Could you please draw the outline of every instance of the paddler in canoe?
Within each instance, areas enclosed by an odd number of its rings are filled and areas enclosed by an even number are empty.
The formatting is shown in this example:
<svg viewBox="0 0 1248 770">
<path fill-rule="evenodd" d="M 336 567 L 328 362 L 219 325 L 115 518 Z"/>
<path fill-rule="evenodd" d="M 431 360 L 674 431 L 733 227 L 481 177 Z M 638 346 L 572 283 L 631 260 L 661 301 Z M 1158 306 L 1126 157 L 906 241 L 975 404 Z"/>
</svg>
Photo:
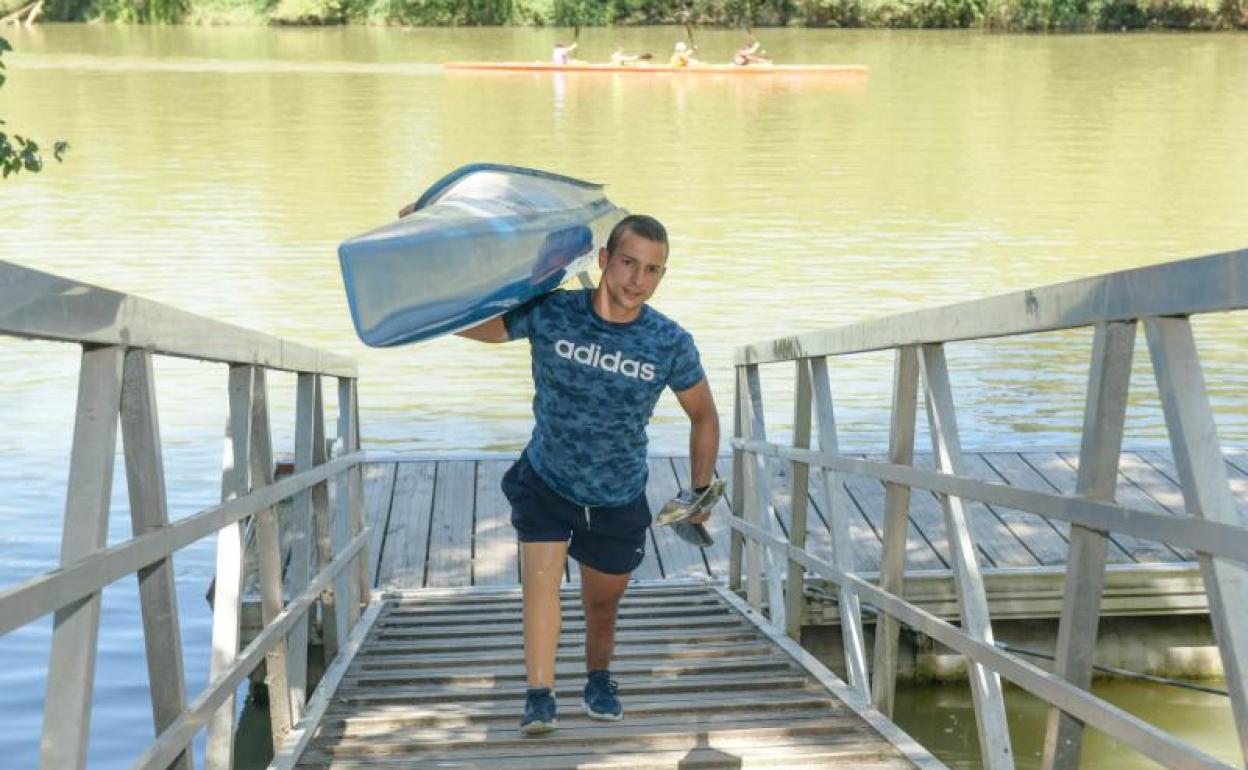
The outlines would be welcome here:
<svg viewBox="0 0 1248 770">
<path fill-rule="evenodd" d="M 643 65 L 649 62 L 653 58 L 651 53 L 633 54 L 626 53 L 622 46 L 617 46 L 610 58 L 610 64 L 614 66 L 622 66 Z"/>
<path fill-rule="evenodd" d="M 630 215 L 615 225 L 598 255 L 601 277 L 595 289 L 553 291 L 509 310 L 503 315 L 457 333 L 463 337 L 492 344 L 527 339 L 533 362 L 535 428 L 525 451 L 500 481 L 520 543 L 524 601 L 523 634 L 528 687 L 520 731 L 529 736 L 556 729 L 556 666 L 561 630 L 560 588 L 569 554 L 580 563 L 581 600 L 585 619 L 585 683 L 581 707 L 590 719 L 614 722 L 625 716 L 611 669 L 619 605 L 634 571 L 645 557 L 652 514 L 647 495 L 647 427 L 660 394 L 670 389 L 690 421 L 691 489 L 681 491 L 661 512 L 657 524 L 691 529 L 708 546 L 710 538 L 702 527 L 724 488 L 712 475 L 720 441 L 716 405 L 691 334 L 647 304 L 666 272 L 669 246 L 666 228 L 651 216 Z"/>
<path fill-rule="evenodd" d="M 571 43 L 556 42 L 552 52 L 551 63 L 558 65 L 565 65 L 577 63 L 584 63 L 571 57 L 579 44 L 575 41 Z"/>
<path fill-rule="evenodd" d="M 696 55 L 696 48 L 692 47 L 684 41 L 680 41 L 675 44 L 674 50 L 669 62 L 670 67 L 684 68 L 698 65 L 699 61 Z"/>
<path fill-rule="evenodd" d="M 773 63 L 761 46 L 761 42 L 751 36 L 747 41 L 740 46 L 734 54 L 732 61 L 735 66 L 769 65 Z"/>
</svg>

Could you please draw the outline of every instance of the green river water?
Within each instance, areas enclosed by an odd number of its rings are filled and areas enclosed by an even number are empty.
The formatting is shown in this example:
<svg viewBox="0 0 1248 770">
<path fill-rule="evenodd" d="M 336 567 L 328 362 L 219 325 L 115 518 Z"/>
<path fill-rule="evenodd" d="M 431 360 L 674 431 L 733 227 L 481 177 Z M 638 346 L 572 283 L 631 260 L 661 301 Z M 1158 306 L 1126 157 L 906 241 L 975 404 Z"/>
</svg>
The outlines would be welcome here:
<svg viewBox="0 0 1248 770">
<path fill-rule="evenodd" d="M 866 63 L 871 73 L 862 86 L 762 79 L 448 74 L 437 65 L 448 59 L 545 59 L 558 30 L 476 30 L 181 28 L 52 25 L 3 31 L 14 45 L 0 107 L 9 127 L 47 143 L 63 137 L 73 145 L 65 163 L 0 183 L 0 258 L 104 285 L 354 357 L 360 362 L 364 437 L 369 450 L 438 452 L 518 451 L 530 430 L 528 354 L 522 345 L 484 349 L 459 338 L 379 352 L 359 345 L 347 315 L 334 248 L 341 240 L 385 222 L 436 178 L 462 163 L 485 160 L 539 167 L 605 182 L 615 203 L 662 218 L 672 233 L 671 266 L 654 302 L 696 337 L 725 421 L 731 413 L 731 351 L 738 344 L 1109 271 L 1248 246 L 1248 45 L 1242 35 L 1001 36 L 955 33 L 766 30 L 763 43 L 781 62 Z M 76 352 L 68 346 L 0 340 L 5 389 L 0 402 L 0 586 L 55 565 L 75 392 Z M 951 346 L 950 365 L 967 447 L 1076 447 L 1090 334 L 1083 332 Z M 218 493 L 226 376 L 219 366 L 164 360 L 156 367 L 172 508 L 176 517 L 210 505 Z M 91 766 L 126 767 L 150 736 L 135 590 L 129 581 L 105 592 Z M 6 671 L 0 674 L 0 753 L 25 768 L 36 754 L 48 631 L 46 622 L 0 638 Z M 1248 443 L 1246 332 L 1238 317 L 1198 319 L 1196 326 L 1223 440 Z M 1153 687 L 1110 685 L 1111 698 L 1231 761 L 1237 751 L 1226 701 Z M 891 359 L 869 354 L 832 367 L 844 447 L 879 447 L 885 439 Z M 900 720 L 956 766 L 975 766 L 968 695 L 953 687 L 911 692 Z M 212 568 L 211 544 L 200 544 L 178 557 L 188 678 L 195 693 L 206 677 L 208 622 L 202 594 Z M 604 58 L 616 43 L 665 55 L 683 29 L 584 30 L 579 54 Z M 1165 437 L 1146 355 L 1140 350 L 1127 441 Z M 764 369 L 770 427 L 783 439 L 792 418 L 790 369 Z M 678 405 L 668 396 L 657 409 L 651 436 L 656 451 L 684 452 L 687 433 Z M 1022 696 L 1011 703 L 1021 765 L 1039 744 L 1044 711 Z M 292 441 L 293 383 L 279 375 L 273 382 L 278 450 Z M 1094 739 L 1086 748 L 1093 767 L 1134 767 L 1121 747 Z M 738 34 L 699 30 L 698 43 L 707 59 L 727 59 Z M 114 541 L 128 530 L 123 479 L 115 487 Z"/>
</svg>

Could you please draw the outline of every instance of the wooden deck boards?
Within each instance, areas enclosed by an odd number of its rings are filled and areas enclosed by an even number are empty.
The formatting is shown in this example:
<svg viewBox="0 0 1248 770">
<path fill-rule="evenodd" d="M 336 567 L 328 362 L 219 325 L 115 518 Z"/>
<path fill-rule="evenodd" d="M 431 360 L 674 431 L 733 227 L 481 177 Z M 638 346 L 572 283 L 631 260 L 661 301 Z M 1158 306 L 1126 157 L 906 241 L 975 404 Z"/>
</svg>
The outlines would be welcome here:
<svg viewBox="0 0 1248 770">
<path fill-rule="evenodd" d="M 905 768 L 941 766 L 927 755 L 907 756 L 833 691 L 826 670 L 809 669 L 763 632 L 714 587 L 670 585 L 635 587 L 622 602 L 616 658 L 612 667 L 626 711 L 624 720 L 609 724 L 588 719 L 579 707 L 584 677 L 583 620 L 574 587 L 564 590 L 564 644 L 557 669 L 558 730 L 548 735 L 526 739 L 517 729 L 525 686 L 519 592 L 482 589 L 440 595 L 435 591 L 410 591 L 391 596 L 345 674 L 316 733 L 298 761 L 299 768 L 485 768 L 505 770 L 731 768 Z M 467 632 L 471 635 L 455 647 L 431 647 L 429 642 Z"/>
<path fill-rule="evenodd" d="M 368 523 L 375 528 L 369 540 L 378 585 L 401 588 L 515 585 L 519 578 L 518 551 L 509 519 L 509 507 L 497 485 L 512 460 L 486 458 L 372 463 L 365 470 Z M 966 510 L 984 569 L 1060 568 L 1065 563 L 1070 525 L 1031 514 L 971 502 Z M 729 499 L 723 500 L 709 526 L 717 544 L 704 551 L 689 546 L 663 527 L 651 529 L 645 560 L 634 576 L 640 580 L 698 578 L 723 579 L 727 572 Z M 983 480 L 1050 492 L 1073 493 L 1079 457 L 1072 451 L 966 453 L 970 473 Z M 1185 516 L 1177 472 L 1167 451 L 1124 451 L 1118 490 L 1119 503 L 1155 512 Z M 884 485 L 871 479 L 845 476 L 855 568 L 868 574 L 879 569 Z M 907 562 L 908 570 L 948 570 L 948 549 L 939 502 L 934 494 L 917 490 L 912 496 Z M 1108 554 L 1113 565 L 1190 563 L 1193 554 L 1115 533 Z M 646 494 L 655 511 L 690 479 L 688 457 L 652 457 Z M 811 474 L 808 543 L 817 554 L 830 552 L 827 501 L 819 473 Z M 1228 471 L 1239 508 L 1248 513 L 1248 458 L 1242 453 L 1228 455 Z M 779 520 L 786 534 L 789 526 L 788 466 L 778 464 L 772 489 Z M 732 463 L 726 455 L 716 464 L 719 475 L 730 476 Z M 576 564 L 569 565 L 569 582 L 578 583 Z M 916 465 L 930 466 L 930 455 L 918 455 Z"/>
</svg>

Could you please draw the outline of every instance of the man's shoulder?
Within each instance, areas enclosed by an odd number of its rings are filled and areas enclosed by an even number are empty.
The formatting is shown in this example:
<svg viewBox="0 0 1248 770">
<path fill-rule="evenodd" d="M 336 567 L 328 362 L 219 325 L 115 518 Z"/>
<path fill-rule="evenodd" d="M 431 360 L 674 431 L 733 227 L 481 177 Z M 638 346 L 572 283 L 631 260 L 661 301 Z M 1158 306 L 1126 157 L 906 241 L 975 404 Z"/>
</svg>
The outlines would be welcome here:
<svg viewBox="0 0 1248 770">
<path fill-rule="evenodd" d="M 653 328 L 673 332 L 686 334 L 688 333 L 679 322 L 654 307 L 653 305 L 647 304 L 647 321 Z"/>
</svg>

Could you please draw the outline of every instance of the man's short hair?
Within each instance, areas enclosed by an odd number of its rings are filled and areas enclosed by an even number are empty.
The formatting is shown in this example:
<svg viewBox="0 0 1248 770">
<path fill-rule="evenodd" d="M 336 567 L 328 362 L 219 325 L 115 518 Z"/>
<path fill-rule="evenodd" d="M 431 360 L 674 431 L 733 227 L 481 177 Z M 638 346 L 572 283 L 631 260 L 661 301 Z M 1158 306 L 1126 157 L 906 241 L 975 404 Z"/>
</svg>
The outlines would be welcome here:
<svg viewBox="0 0 1248 770">
<path fill-rule="evenodd" d="M 665 227 L 655 218 L 644 214 L 634 214 L 625 217 L 615 225 L 609 236 L 605 247 L 608 255 L 614 254 L 620 240 L 626 232 L 630 232 L 647 240 L 664 245 L 666 254 L 669 248 L 668 237 Z"/>
</svg>

